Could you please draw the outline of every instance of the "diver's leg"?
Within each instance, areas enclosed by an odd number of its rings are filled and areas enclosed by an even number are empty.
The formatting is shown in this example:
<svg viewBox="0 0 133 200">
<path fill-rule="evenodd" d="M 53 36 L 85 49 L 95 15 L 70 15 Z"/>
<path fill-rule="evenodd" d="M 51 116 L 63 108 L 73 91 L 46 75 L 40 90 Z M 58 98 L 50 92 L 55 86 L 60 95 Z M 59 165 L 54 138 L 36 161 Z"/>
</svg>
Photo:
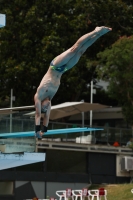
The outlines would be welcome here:
<svg viewBox="0 0 133 200">
<path fill-rule="evenodd" d="M 76 65 L 80 58 L 87 49 L 89 47 L 97 40 L 97 37 L 92 38 L 90 41 L 89 41 L 84 44 L 83 43 L 83 47 L 82 45 L 81 47 L 75 55 L 67 62 L 66 67 L 67 70 L 71 69 L 72 67 Z"/>
<path fill-rule="evenodd" d="M 97 39 L 106 33 L 110 31 L 111 31 L 111 29 L 107 27 L 97 27 L 95 30 L 89 33 L 84 35 L 78 39 L 76 43 L 70 48 L 61 54 L 57 56 L 55 60 L 54 59 L 53 64 L 55 67 L 59 67 L 65 64 L 67 64 L 74 56 L 76 59 L 76 60 L 80 60 L 79 59 L 82 54 L 78 53 L 78 55 L 77 52 L 85 45 L 83 44 L 87 43 L 87 48 L 93 44 Z M 77 53 L 76 57 L 75 57 L 75 53 L 76 55 Z"/>
</svg>

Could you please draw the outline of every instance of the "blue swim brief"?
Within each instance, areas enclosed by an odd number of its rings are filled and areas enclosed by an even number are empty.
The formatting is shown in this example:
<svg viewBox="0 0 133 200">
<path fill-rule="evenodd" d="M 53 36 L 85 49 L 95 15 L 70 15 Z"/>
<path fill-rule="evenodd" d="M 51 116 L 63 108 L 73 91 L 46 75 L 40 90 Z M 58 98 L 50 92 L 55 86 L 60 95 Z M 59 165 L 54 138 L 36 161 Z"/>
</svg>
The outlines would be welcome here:
<svg viewBox="0 0 133 200">
<path fill-rule="evenodd" d="M 68 70 L 65 63 L 64 65 L 63 65 L 59 67 L 54 66 L 53 63 L 53 61 L 56 59 L 52 60 L 51 64 L 50 62 L 50 67 L 54 70 L 59 71 L 57 72 L 62 72 L 62 73 Z"/>
</svg>

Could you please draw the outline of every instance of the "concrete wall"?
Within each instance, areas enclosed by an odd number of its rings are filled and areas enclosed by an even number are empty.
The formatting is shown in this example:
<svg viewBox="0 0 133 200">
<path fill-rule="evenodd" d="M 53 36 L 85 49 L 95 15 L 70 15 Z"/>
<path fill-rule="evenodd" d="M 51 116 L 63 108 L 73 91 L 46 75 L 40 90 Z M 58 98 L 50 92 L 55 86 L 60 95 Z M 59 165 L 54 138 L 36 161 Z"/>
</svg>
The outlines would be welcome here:
<svg viewBox="0 0 133 200">
<path fill-rule="evenodd" d="M 13 182 L 11 181 L 4 181 L 0 182 L 0 195 L 6 195 L 4 194 L 9 195 L 13 195 L 13 191 L 14 187 L 13 186 Z"/>
<path fill-rule="evenodd" d="M 41 199 L 50 198 L 48 197 L 53 197 L 57 199 L 59 199 L 60 198 L 56 195 L 56 191 L 62 190 L 66 190 L 67 188 L 76 189 L 83 189 L 81 188 L 86 187 L 89 185 L 86 183 L 71 183 L 49 182 L 45 183 L 47 182 L 31 181 L 16 181 L 15 184 L 15 193 L 16 199 L 22 200 L 25 199 L 32 199 L 33 197 L 37 197 Z"/>
</svg>

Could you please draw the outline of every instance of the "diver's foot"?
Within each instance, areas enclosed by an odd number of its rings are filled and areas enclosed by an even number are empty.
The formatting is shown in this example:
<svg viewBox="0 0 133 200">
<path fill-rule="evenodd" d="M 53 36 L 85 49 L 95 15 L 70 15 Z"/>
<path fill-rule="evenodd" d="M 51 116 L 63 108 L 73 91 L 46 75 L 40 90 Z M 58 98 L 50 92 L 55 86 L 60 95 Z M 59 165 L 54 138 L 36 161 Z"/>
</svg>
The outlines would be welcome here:
<svg viewBox="0 0 133 200">
<path fill-rule="evenodd" d="M 100 35 L 101 36 L 105 34 L 110 31 L 112 31 L 112 28 L 107 27 L 103 26 L 99 27 L 97 27 L 96 26 L 95 31 L 99 33 Z"/>
<path fill-rule="evenodd" d="M 41 139 L 42 139 L 42 137 L 43 133 L 39 131 L 37 132 L 36 133 L 36 138 Z"/>
</svg>

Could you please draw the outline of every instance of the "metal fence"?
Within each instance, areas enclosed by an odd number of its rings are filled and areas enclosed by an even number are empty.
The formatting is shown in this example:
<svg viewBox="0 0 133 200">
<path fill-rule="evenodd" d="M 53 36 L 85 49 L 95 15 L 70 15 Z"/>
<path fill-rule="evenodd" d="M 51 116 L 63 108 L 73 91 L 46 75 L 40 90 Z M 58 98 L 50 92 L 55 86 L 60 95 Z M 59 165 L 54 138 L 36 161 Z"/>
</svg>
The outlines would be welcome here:
<svg viewBox="0 0 133 200">
<path fill-rule="evenodd" d="M 91 133 L 96 139 L 96 143 L 99 144 L 108 144 L 112 145 L 115 141 L 119 142 L 120 145 L 126 145 L 126 144 L 132 136 L 133 138 L 133 133 L 132 129 L 115 128 L 111 127 L 92 127 L 95 128 L 103 128 L 103 130 L 96 131 L 92 131 Z M 26 116 L 25 117 L 24 113 L 18 114 L 14 113 L 16 114 L 12 114 L 12 116 L 5 116 L 7 117 L 2 116 L 0 119 L 0 133 L 20 132 L 33 131 L 34 131 L 35 123 L 34 119 Z M 64 123 L 50 121 L 48 129 L 60 129 L 69 128 L 82 127 L 82 124 L 78 124 Z M 84 135 L 85 136 L 89 134 L 90 134 L 90 132 L 86 132 L 82 133 L 83 132 L 79 133 L 68 134 L 56 135 L 51 135 L 51 138 L 66 138 L 66 140 L 82 136 Z M 89 127 L 89 125 L 84 125 L 85 127 Z"/>
</svg>

